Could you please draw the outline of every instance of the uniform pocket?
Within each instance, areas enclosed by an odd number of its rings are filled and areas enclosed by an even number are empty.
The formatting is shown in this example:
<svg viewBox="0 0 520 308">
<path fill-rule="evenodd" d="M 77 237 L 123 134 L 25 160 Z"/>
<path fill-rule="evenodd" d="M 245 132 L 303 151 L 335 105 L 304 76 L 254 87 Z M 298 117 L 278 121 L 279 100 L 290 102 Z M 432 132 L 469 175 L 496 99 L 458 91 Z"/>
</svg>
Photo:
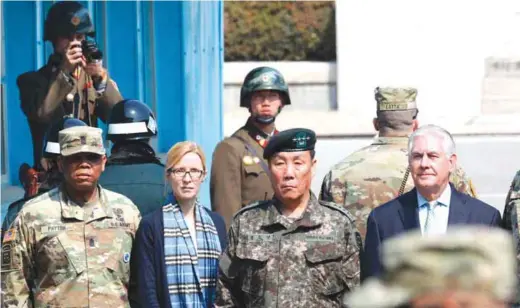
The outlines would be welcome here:
<svg viewBox="0 0 520 308">
<path fill-rule="evenodd" d="M 251 165 L 244 165 L 244 169 L 246 174 L 246 176 L 258 176 L 262 173 L 266 173 L 260 164 L 261 163 L 255 163 Z"/>
<path fill-rule="evenodd" d="M 248 306 L 255 306 L 262 305 L 263 301 L 263 295 L 265 291 L 265 285 L 267 273 L 267 265 L 270 255 L 268 251 L 262 251 L 256 250 L 254 251 L 248 250 L 245 246 L 243 250 L 238 247 L 236 256 L 240 259 L 241 266 L 240 267 L 241 289 L 244 293 L 244 299 Z"/>
<path fill-rule="evenodd" d="M 119 281 L 124 285 L 128 285 L 130 273 L 130 263 L 133 240 L 131 233 L 127 230 L 122 228 L 120 229 L 113 228 L 104 231 L 103 235 L 97 235 L 101 242 L 100 245 L 107 248 L 104 249 L 105 253 L 104 254 L 107 258 L 105 264 L 105 268 L 115 281 Z"/>
<path fill-rule="evenodd" d="M 130 269 L 130 253 L 126 252 L 122 254 L 120 253 L 115 253 L 109 258 L 105 264 L 106 268 L 111 275 L 117 280 L 121 281 L 122 284 L 126 285 L 129 283 Z"/>
<path fill-rule="evenodd" d="M 62 232 L 57 235 L 48 239 L 40 248 L 38 252 L 37 263 L 37 269 L 40 273 L 40 277 L 44 277 L 41 283 L 42 288 L 57 286 L 68 280 L 74 279 L 82 273 L 86 268 L 86 262 L 85 251 L 83 242 L 79 243 L 73 241 L 67 236 L 66 232 Z"/>
<path fill-rule="evenodd" d="M 309 268 L 308 271 L 308 276 L 311 282 L 313 289 L 316 293 L 327 297 L 331 297 L 342 294 L 346 287 L 344 280 L 342 278 L 341 261 L 345 253 L 345 249 L 340 245 L 333 243 L 314 247 L 313 247 L 304 252 L 305 257 Z"/>
</svg>

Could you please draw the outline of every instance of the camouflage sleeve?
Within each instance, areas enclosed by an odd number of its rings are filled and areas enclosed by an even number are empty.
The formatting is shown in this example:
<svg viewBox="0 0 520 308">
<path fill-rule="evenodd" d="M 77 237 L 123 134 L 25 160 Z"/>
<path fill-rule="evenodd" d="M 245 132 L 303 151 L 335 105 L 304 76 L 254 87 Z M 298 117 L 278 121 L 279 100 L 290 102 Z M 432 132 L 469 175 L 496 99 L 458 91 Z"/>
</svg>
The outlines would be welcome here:
<svg viewBox="0 0 520 308">
<path fill-rule="evenodd" d="M 137 238 L 137 232 L 140 225 L 141 219 L 141 215 L 138 209 L 136 207 L 133 216 L 134 227 L 132 231 L 132 246 L 130 250 L 131 252 L 130 270 L 128 282 L 128 297 L 132 307 L 139 307 L 139 303 L 140 299 L 138 293 L 139 289 L 137 275 L 138 270 L 136 266 L 135 257 L 136 253 L 137 241 L 136 236 Z"/>
<path fill-rule="evenodd" d="M 450 175 L 450 182 L 452 182 L 456 190 L 462 193 L 464 193 L 471 196 L 475 198 L 477 198 L 477 193 L 474 186 L 473 185 L 472 181 L 462 168 L 458 167 L 457 167 L 455 171 Z"/>
<path fill-rule="evenodd" d="M 137 231 L 138 227 L 140 224 L 142 217 L 140 211 L 136 208 L 134 215 L 134 225 L 133 236 L 132 234 L 134 241 L 135 239 L 135 235 Z"/>
<path fill-rule="evenodd" d="M 2 307 L 33 307 L 30 291 L 33 274 L 31 255 L 32 255 L 32 246 L 30 243 L 30 237 L 23 222 L 23 216 L 19 215 L 13 223 L 10 229 L 6 232 L 2 242 L 2 258 L 1 262 L 2 290 Z"/>
<path fill-rule="evenodd" d="M 3 239 L 4 234 L 9 228 L 21 209 L 24 204 L 25 204 L 25 200 L 21 199 L 9 205 L 7 212 L 2 223 L 1 232 L 1 238 Z"/>
<path fill-rule="evenodd" d="M 511 231 L 512 231 L 512 211 L 514 206 L 515 206 L 514 202 L 508 202 L 510 203 L 506 203 L 503 213 L 503 218 L 501 223 L 501 227 L 506 230 Z"/>
<path fill-rule="evenodd" d="M 344 257 L 342 260 L 342 268 L 345 279 L 345 282 L 348 288 L 347 292 L 351 291 L 360 285 L 360 255 L 362 248 L 362 240 L 360 234 L 353 223 L 349 222 L 345 227 L 345 236 L 347 243 L 346 252 Z"/>
<path fill-rule="evenodd" d="M 210 193 L 212 209 L 222 216 L 226 223 L 226 228 L 230 226 L 234 214 L 242 208 L 241 181 L 242 176 L 241 159 L 236 153 L 232 145 L 222 141 L 216 148 L 213 154 L 213 161 L 211 169 L 210 182 Z"/>
<path fill-rule="evenodd" d="M 333 202 L 332 194 L 331 189 L 331 179 L 332 173 L 333 172 L 329 171 L 324 178 L 322 184 L 319 196 L 319 200 L 323 201 L 332 202 Z"/>
<path fill-rule="evenodd" d="M 513 179 L 508 192 L 505 203 L 503 214 L 502 227 L 507 230 L 513 230 L 513 217 L 512 219 L 513 213 L 513 208 L 516 207 L 516 203 L 520 201 L 520 171 L 518 171 Z"/>
<path fill-rule="evenodd" d="M 518 211 L 517 211 L 520 206 L 520 198 L 515 194 L 519 191 L 514 189 L 518 188 L 518 186 L 514 186 L 514 184 L 520 184 L 519 182 L 515 182 L 520 174 L 518 172 L 513 181 L 513 183 L 511 186 L 510 193 L 514 198 L 511 198 L 506 205 L 507 207 L 504 211 L 504 217 L 503 221 L 506 221 L 506 211 L 507 209 L 507 224 L 508 225 L 504 224 L 505 228 L 511 231 L 514 241 L 516 249 L 516 258 L 518 263 L 520 264 L 520 236 Z M 520 305 L 520 293 L 517 291 L 517 296 L 515 302 L 518 305 Z M 520 280 L 520 265 L 517 269 L 517 276 Z M 514 305 L 513 307 L 518 307 Z"/>
<path fill-rule="evenodd" d="M 236 226 L 234 223 L 228 231 L 228 246 L 221 256 L 219 264 L 219 272 L 217 286 L 216 298 L 214 306 L 218 308 L 223 307 L 229 308 L 232 307 L 245 307 L 245 306 L 240 299 L 241 297 L 237 290 L 240 290 L 237 279 L 238 270 L 239 264 L 235 253 L 235 249 L 237 242 L 237 238 L 235 234 Z"/>
</svg>

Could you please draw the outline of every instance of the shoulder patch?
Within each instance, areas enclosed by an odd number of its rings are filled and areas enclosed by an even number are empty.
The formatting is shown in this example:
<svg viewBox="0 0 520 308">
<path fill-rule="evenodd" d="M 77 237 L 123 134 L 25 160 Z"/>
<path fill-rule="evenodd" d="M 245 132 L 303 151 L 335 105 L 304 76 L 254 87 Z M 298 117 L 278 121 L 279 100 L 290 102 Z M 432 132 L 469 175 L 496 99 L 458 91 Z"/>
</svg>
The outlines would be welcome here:
<svg viewBox="0 0 520 308">
<path fill-rule="evenodd" d="M 16 239 L 16 230 L 15 228 L 11 228 L 5 232 L 2 242 L 3 243 L 7 243 L 12 241 Z"/>
<path fill-rule="evenodd" d="M 352 223 L 356 221 L 356 220 L 352 215 L 351 213 L 350 213 L 345 209 L 341 206 L 337 205 L 336 203 L 327 201 L 319 200 L 320 205 L 324 206 L 331 209 L 335 210 L 347 216 Z"/>
<path fill-rule="evenodd" d="M 264 200 L 262 201 L 257 201 L 250 204 L 249 204 L 238 211 L 237 211 L 233 217 L 233 219 L 236 217 L 249 210 L 254 209 L 271 201 L 272 200 Z"/>
</svg>

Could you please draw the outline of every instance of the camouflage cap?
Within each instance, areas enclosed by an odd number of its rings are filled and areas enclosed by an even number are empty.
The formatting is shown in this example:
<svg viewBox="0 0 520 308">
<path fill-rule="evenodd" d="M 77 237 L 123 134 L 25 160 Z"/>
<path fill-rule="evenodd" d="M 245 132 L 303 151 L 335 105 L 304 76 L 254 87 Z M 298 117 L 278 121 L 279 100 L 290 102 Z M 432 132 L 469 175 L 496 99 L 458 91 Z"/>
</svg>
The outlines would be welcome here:
<svg viewBox="0 0 520 308">
<path fill-rule="evenodd" d="M 396 88 L 386 87 L 382 88 L 378 87 L 375 90 L 375 97 L 377 104 L 377 111 L 388 111 L 409 110 L 417 108 L 416 102 L 417 90 L 414 88 Z"/>
<path fill-rule="evenodd" d="M 463 226 L 449 229 L 446 235 L 423 237 L 419 231 L 413 231 L 388 240 L 383 245 L 381 257 L 384 270 L 380 278 L 370 278 L 357 290 L 345 296 L 345 304 L 350 308 L 366 307 L 394 307 L 406 304 L 418 296 L 452 290 L 479 291 L 489 295 L 498 300 L 509 301 L 513 299 L 516 291 L 517 282 L 516 277 L 516 260 L 513 239 L 509 233 L 501 229 L 477 226 Z"/>
<path fill-rule="evenodd" d="M 61 153 L 62 156 L 68 156 L 83 152 L 99 154 L 100 155 L 105 155 L 105 149 L 103 144 L 102 133 L 102 129 L 86 126 L 76 126 L 59 131 L 59 141 Z"/>
</svg>

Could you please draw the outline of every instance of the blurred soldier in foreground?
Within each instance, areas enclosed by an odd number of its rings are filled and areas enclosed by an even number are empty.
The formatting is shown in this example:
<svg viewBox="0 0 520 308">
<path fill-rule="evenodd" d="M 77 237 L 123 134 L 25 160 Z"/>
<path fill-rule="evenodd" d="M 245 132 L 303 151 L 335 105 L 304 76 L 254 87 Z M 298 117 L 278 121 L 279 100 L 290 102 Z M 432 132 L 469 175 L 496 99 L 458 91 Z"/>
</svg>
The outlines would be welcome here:
<svg viewBox="0 0 520 308">
<path fill-rule="evenodd" d="M 415 186 L 409 174 L 407 152 L 408 136 L 418 128 L 416 97 L 417 93 L 416 89 L 410 88 L 376 88 L 375 97 L 377 104 L 377 117 L 373 121 L 374 127 L 379 133 L 372 144 L 353 153 L 334 166 L 324 178 L 319 200 L 330 201 L 343 206 L 355 217 L 357 227 L 364 239 L 366 234 L 366 221 L 371 210 L 376 207 L 393 199 L 398 196 L 411 190 Z M 461 168 L 457 168 L 451 175 L 450 180 L 455 186 L 458 191 L 463 192 L 475 197 L 476 193 L 469 178 Z"/>
<path fill-rule="evenodd" d="M 61 1 L 55 3 L 49 10 L 44 26 L 44 40 L 52 42 L 53 52 L 46 65 L 36 71 L 31 71 L 20 75 L 17 80 L 22 110 L 27 117 L 32 137 L 33 147 L 33 171 L 27 164 L 23 164 L 20 170 L 20 182 L 25 183 L 30 182 L 33 173 L 42 170 L 40 158 L 44 134 L 51 124 L 67 115 L 82 120 L 90 126 L 97 126 L 97 117 L 105 120 L 111 107 L 122 98 L 116 85 L 108 76 L 107 70 L 103 67 L 102 54 L 93 40 L 86 37 L 93 38 L 95 33 L 93 24 L 86 8 L 76 1 Z"/>
<path fill-rule="evenodd" d="M 27 202 L 23 207 L 2 241 L 2 307 L 106 307 L 128 307 L 129 269 L 130 254 L 135 232 L 140 220 L 139 211 L 129 199 L 121 195 L 104 189 L 97 185 L 97 181 L 104 168 L 106 160 L 101 133 L 101 129 L 89 127 L 73 127 L 60 131 L 59 138 L 61 155 L 58 164 L 64 178 L 62 185 Z"/>
<path fill-rule="evenodd" d="M 22 207 L 24 203 L 38 195 L 46 192 L 60 185 L 63 179 L 63 177 L 59 170 L 57 160 L 60 155 L 59 138 L 59 131 L 68 128 L 78 126 L 86 126 L 86 124 L 80 120 L 67 117 L 65 117 L 53 125 L 46 134 L 44 143 L 43 152 L 44 171 L 35 174 L 30 189 L 26 191 L 25 197 L 10 204 L 2 225 L 2 238 L 5 231 L 8 229 Z"/>
<path fill-rule="evenodd" d="M 154 114 L 145 103 L 135 100 L 124 100 L 115 105 L 109 117 L 107 139 L 114 143 L 104 171 L 100 178 L 100 184 L 105 188 L 123 195 L 131 199 L 138 208 L 143 216 L 163 206 L 166 194 L 166 180 L 164 174 L 164 166 L 157 157 L 155 151 L 149 144 L 151 138 L 157 136 L 158 130 Z"/>
<path fill-rule="evenodd" d="M 515 251 L 512 239 L 509 234 L 502 230 L 483 227 L 466 227 L 451 228 L 446 235 L 423 237 L 420 231 L 412 231 L 389 240 L 383 244 L 382 259 L 385 270 L 380 279 L 373 278 L 364 282 L 360 288 L 345 297 L 345 305 L 350 308 L 443 308 L 460 307 L 483 308 L 506 308 L 514 298 L 517 288 Z"/>
<path fill-rule="evenodd" d="M 291 104 L 288 87 L 281 73 L 271 67 L 258 67 L 248 73 L 241 88 L 240 106 L 249 109 L 250 116 L 244 126 L 218 144 L 213 154 L 210 182 L 210 191 L 212 208 L 224 218 L 228 229 L 234 214 L 244 206 L 255 201 L 271 199 L 273 195 L 273 190 L 269 178 L 269 172 L 267 164 L 263 157 L 264 150 L 270 138 L 277 133 L 275 126 L 275 119 L 285 105 Z"/>
<path fill-rule="evenodd" d="M 340 307 L 342 295 L 358 286 L 360 281 L 360 270 L 359 257 L 361 241 L 359 234 L 355 229 L 351 216 L 341 208 L 329 203 L 320 203 L 310 189 L 316 165 L 314 148 L 316 140 L 315 132 L 307 129 L 291 129 L 280 133 L 272 138 L 264 152 L 264 158 L 268 160 L 275 194 L 273 199 L 254 203 L 239 211 L 233 219 L 229 232 L 228 247 L 221 257 L 220 264 L 219 281 L 217 287 L 216 307 Z"/>
</svg>

